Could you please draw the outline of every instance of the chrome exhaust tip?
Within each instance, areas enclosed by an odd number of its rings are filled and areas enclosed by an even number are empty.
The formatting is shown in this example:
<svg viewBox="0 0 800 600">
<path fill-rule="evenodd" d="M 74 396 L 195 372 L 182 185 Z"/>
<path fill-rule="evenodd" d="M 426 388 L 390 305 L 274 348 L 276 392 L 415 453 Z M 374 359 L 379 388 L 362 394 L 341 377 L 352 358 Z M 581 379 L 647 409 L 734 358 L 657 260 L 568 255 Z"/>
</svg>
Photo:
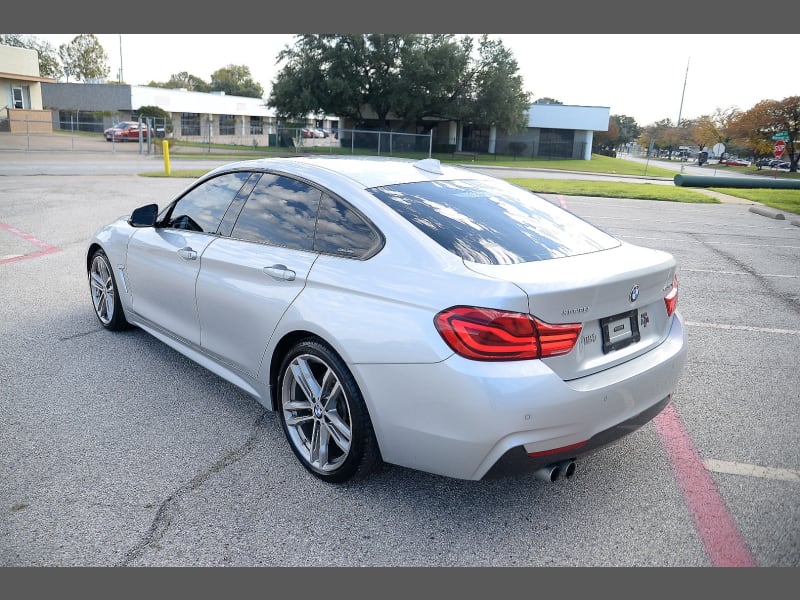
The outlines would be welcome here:
<svg viewBox="0 0 800 600">
<path fill-rule="evenodd" d="M 541 468 L 534 472 L 534 476 L 538 479 L 546 481 L 551 482 L 558 480 L 561 475 L 561 468 L 558 464 L 554 463 Z"/>
<path fill-rule="evenodd" d="M 564 478 L 569 478 L 573 476 L 575 472 L 576 467 L 576 463 L 573 459 L 569 459 L 560 462 L 557 464 L 560 469 L 562 474 Z"/>
</svg>

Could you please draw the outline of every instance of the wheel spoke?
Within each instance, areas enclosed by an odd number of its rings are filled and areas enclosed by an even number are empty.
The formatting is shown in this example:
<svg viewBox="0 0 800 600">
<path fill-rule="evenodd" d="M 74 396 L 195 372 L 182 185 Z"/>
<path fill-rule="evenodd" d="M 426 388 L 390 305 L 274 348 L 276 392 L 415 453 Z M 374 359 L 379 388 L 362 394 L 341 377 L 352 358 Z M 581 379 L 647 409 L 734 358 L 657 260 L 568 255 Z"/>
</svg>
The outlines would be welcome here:
<svg viewBox="0 0 800 600">
<path fill-rule="evenodd" d="M 316 465 L 323 470 L 327 466 L 328 456 L 328 436 L 324 427 L 323 428 L 318 420 L 314 422 L 312 437 L 310 444 L 310 454 L 309 458 L 311 463 Z"/>
<path fill-rule="evenodd" d="M 349 451 L 351 438 L 351 429 L 339 416 L 337 412 L 327 412 L 325 416 L 325 428 L 328 432 L 330 436 L 339 448 L 346 453 Z"/>
<path fill-rule="evenodd" d="M 317 382 L 306 358 L 298 358 L 292 363 L 291 368 L 294 379 L 303 392 L 310 401 L 319 400 L 321 393 L 321 389 L 319 383 Z"/>
<path fill-rule="evenodd" d="M 294 415 L 290 416 L 287 415 L 286 420 L 287 425 L 295 427 L 303 425 L 303 424 L 313 420 L 313 416 L 309 414 L 307 415 Z M 284 405 L 285 410 L 288 405 Z"/>
</svg>

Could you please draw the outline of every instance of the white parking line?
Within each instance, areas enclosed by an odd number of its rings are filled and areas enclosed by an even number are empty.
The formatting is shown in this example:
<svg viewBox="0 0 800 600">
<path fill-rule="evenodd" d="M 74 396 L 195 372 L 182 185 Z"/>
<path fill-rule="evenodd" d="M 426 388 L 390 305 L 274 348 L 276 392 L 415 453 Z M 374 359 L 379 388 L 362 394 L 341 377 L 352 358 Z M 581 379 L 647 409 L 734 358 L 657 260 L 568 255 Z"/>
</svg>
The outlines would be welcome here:
<svg viewBox="0 0 800 600">
<path fill-rule="evenodd" d="M 769 467 L 764 467 L 750 464 L 724 461 L 709 459 L 704 459 L 703 463 L 706 469 L 712 472 L 746 476 L 785 481 L 800 482 L 800 471 Z"/>
<path fill-rule="evenodd" d="M 692 327 L 710 328 L 730 330 L 736 330 L 756 332 L 767 333 L 787 334 L 796 335 L 800 334 L 800 330 L 796 330 L 772 328 L 764 328 L 748 326 L 711 323 L 707 323 L 687 321 L 685 325 Z"/>
</svg>

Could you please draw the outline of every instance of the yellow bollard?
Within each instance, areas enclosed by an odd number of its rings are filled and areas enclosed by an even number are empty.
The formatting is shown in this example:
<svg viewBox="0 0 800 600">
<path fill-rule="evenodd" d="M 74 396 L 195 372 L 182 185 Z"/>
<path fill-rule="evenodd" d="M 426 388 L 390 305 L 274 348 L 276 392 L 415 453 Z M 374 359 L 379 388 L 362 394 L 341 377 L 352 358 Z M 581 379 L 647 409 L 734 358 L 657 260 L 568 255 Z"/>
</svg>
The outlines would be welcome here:
<svg viewBox="0 0 800 600">
<path fill-rule="evenodd" d="M 164 159 L 164 163 L 165 173 L 170 176 L 171 173 L 169 155 L 169 146 L 167 140 L 162 140 L 162 144 Z"/>
</svg>

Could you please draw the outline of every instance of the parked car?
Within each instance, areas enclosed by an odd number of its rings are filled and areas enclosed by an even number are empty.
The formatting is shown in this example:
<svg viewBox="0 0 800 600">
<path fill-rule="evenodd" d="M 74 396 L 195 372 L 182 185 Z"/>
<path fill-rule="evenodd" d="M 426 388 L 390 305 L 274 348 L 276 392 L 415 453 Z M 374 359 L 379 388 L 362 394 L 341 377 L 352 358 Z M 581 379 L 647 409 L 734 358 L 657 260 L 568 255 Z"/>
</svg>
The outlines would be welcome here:
<svg viewBox="0 0 800 600">
<path fill-rule="evenodd" d="M 549 201 L 501 179 L 427 159 L 418 161 L 376 157 L 309 156 L 242 161 L 215 168 L 161 206 L 150 202 L 98 230 L 87 243 L 85 259 L 91 303 L 101 326 L 112 331 L 138 327 L 245 391 L 277 416 L 290 447 L 304 468 L 327 483 L 365 476 L 383 462 L 454 478 L 477 480 L 520 466 L 548 481 L 573 474 L 577 458 L 594 452 L 646 424 L 670 402 L 685 365 L 687 344 L 678 302 L 677 262 L 669 253 L 624 242 Z"/>
<path fill-rule="evenodd" d="M 728 158 L 723 161 L 723 164 L 730 166 L 750 166 L 750 161 L 744 159 L 736 158 Z"/>
<path fill-rule="evenodd" d="M 140 127 L 138 122 L 134 121 L 124 121 L 116 124 L 110 128 L 104 129 L 104 134 L 106 141 L 139 141 L 140 137 Z M 141 129 L 141 138 L 147 140 L 148 129 L 144 124 Z M 152 135 L 153 132 L 151 128 L 148 132 Z"/>
</svg>

